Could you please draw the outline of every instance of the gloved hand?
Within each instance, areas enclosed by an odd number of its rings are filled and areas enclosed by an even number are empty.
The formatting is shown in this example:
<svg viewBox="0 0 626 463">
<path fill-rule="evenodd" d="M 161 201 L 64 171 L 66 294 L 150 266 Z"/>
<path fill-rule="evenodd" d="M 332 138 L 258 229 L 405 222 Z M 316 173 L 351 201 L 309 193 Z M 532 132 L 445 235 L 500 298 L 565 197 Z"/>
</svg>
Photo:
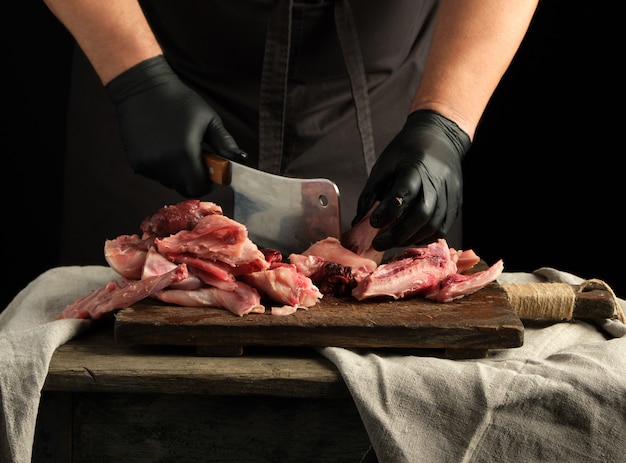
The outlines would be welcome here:
<svg viewBox="0 0 626 463">
<path fill-rule="evenodd" d="M 221 118 L 199 95 L 181 81 L 171 68 L 163 56 L 156 56 L 139 63 L 121 74 L 108 83 L 105 88 L 117 108 L 122 139 L 130 165 L 136 173 L 155 180 L 187 197 L 198 197 L 211 191 L 213 185 L 208 178 L 201 154 L 203 141 L 211 147 L 213 153 L 237 162 L 243 162 L 246 156 L 223 126 Z"/>
<path fill-rule="evenodd" d="M 398 246 L 409 246 L 428 242 L 447 233 L 461 210 L 463 190 L 461 161 L 471 145 L 468 135 L 452 121 L 432 110 L 418 110 L 409 115 L 404 126 L 380 155 L 359 198 L 356 216 L 352 223 L 356 224 L 371 208 L 378 199 L 382 202 L 370 215 L 370 224 L 375 228 L 382 228 L 371 244 L 375 250 L 382 251 Z"/>
</svg>

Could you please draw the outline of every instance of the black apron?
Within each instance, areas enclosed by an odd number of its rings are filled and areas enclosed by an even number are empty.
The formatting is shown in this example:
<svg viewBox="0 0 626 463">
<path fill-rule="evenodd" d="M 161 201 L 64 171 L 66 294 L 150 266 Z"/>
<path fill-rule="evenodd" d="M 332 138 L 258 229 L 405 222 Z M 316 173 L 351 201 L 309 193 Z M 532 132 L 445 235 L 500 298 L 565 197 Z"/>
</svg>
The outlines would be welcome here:
<svg viewBox="0 0 626 463">
<path fill-rule="evenodd" d="M 289 177 L 328 177 L 339 185 L 343 229 L 347 230 L 356 210 L 356 202 L 375 159 L 403 125 L 421 77 L 430 42 L 436 6 L 436 0 L 351 1 L 231 0 L 144 0 L 140 2 L 169 62 L 182 79 L 203 96 L 222 118 L 226 127 L 257 168 Z M 131 172 L 121 145 L 113 107 L 86 59 L 76 50 L 68 124 L 68 146 L 61 255 L 63 264 L 101 263 L 104 240 L 123 234 L 138 233 L 140 220 L 158 208 L 184 199 L 177 193 Z M 221 187 L 203 199 L 215 201 L 229 214 L 233 207 L 230 189 Z"/>
</svg>

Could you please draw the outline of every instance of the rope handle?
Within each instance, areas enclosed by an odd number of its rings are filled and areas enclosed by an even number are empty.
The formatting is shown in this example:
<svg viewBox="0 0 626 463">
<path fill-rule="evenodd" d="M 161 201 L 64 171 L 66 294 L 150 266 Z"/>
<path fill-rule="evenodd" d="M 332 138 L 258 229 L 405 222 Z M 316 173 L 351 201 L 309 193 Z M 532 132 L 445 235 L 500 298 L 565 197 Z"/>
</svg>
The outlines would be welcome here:
<svg viewBox="0 0 626 463">
<path fill-rule="evenodd" d="M 575 318 L 615 318 L 626 324 L 626 318 L 623 310 L 615 294 L 607 283 L 597 279 L 583 281 L 578 287 L 569 284 L 555 282 L 518 284 L 514 283 L 505 283 L 501 285 L 508 295 L 511 304 L 520 318 L 562 320 L 569 321 Z M 588 312 L 590 308 L 597 313 L 594 317 Z"/>
</svg>

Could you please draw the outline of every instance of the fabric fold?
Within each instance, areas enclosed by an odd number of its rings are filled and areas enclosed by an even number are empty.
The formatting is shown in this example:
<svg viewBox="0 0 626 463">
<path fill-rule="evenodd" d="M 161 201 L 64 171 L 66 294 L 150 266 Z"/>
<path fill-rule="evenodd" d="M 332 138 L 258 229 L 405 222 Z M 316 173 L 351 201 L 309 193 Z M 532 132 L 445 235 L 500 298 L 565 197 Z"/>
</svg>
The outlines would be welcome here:
<svg viewBox="0 0 626 463">
<path fill-rule="evenodd" d="M 500 463 L 524 461 L 535 462 L 622 462 L 626 450 L 626 325 L 614 320 L 605 320 L 596 325 L 582 321 L 559 323 L 538 327 L 525 326 L 524 346 L 519 348 L 490 351 L 487 358 L 458 361 L 439 357 L 434 353 L 393 353 L 386 350 L 366 351 L 329 347 L 318 350 L 336 365 L 352 394 L 379 461 L 394 462 L 446 463 L 451 462 Z M 530 283 L 550 280 L 579 285 L 583 280 L 573 275 L 550 268 L 542 268 L 532 273 L 503 274 L 501 282 Z"/>
<path fill-rule="evenodd" d="M 380 462 L 518 462 L 520 455 L 530 462 L 583 462 L 622 463 L 626 447 L 626 325 L 611 319 L 593 324 L 581 320 L 541 326 L 526 326 L 523 347 L 490 351 L 487 359 L 449 360 L 434 351 L 401 351 L 369 349 L 319 348 L 319 352 L 335 364 L 348 386 Z M 93 322 L 85 320 L 55 320 L 56 315 L 77 298 L 118 277 L 108 266 L 57 267 L 42 274 L 21 291 L 0 315 L 0 461 L 8 463 L 30 463 L 39 402 L 51 358 L 56 348 L 78 335 Z M 560 281 L 578 285 L 582 280 L 576 276 L 543 267 L 532 274 L 518 273 L 503 274 L 500 282 Z"/>
<path fill-rule="evenodd" d="M 45 272 L 25 287 L 0 314 L 0 400 L 2 415 L 0 422 L 0 461 L 8 463 L 30 463 L 41 392 L 47 375 L 51 358 L 56 348 L 73 338 L 89 326 L 91 322 L 87 320 L 55 320 L 56 315 L 69 303 L 116 277 L 115 273 L 108 267 L 90 266 L 86 267 L 58 267 Z"/>
</svg>

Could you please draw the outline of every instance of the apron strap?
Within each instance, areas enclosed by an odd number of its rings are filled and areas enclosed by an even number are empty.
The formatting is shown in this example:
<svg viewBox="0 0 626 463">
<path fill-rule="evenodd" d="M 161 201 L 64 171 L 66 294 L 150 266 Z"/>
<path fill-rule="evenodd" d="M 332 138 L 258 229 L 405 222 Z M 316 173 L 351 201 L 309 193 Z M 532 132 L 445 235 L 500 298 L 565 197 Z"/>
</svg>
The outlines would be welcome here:
<svg viewBox="0 0 626 463">
<path fill-rule="evenodd" d="M 335 17 L 336 27 L 345 63 L 349 77 L 356 111 L 357 124 L 360 135 L 365 165 L 369 174 L 376 159 L 368 91 L 365 70 L 361 53 L 356 27 L 348 0 L 336 0 L 335 5 Z"/>
<path fill-rule="evenodd" d="M 279 0 L 270 21 L 267 32 L 260 91 L 259 132 L 259 169 L 271 173 L 280 174 L 284 143 L 286 98 L 289 67 L 289 57 L 291 45 L 291 28 L 293 0 Z"/>
<path fill-rule="evenodd" d="M 283 154 L 285 133 L 285 119 L 291 45 L 293 0 L 279 0 L 270 21 L 266 37 L 265 52 L 262 72 L 260 94 L 259 138 L 259 169 L 271 173 L 280 174 Z M 335 18 L 336 28 L 345 64 L 349 78 L 356 112 L 357 126 L 360 134 L 363 156 L 367 172 L 371 171 L 376 159 L 367 81 L 356 28 L 348 0 L 335 0 Z"/>
</svg>

